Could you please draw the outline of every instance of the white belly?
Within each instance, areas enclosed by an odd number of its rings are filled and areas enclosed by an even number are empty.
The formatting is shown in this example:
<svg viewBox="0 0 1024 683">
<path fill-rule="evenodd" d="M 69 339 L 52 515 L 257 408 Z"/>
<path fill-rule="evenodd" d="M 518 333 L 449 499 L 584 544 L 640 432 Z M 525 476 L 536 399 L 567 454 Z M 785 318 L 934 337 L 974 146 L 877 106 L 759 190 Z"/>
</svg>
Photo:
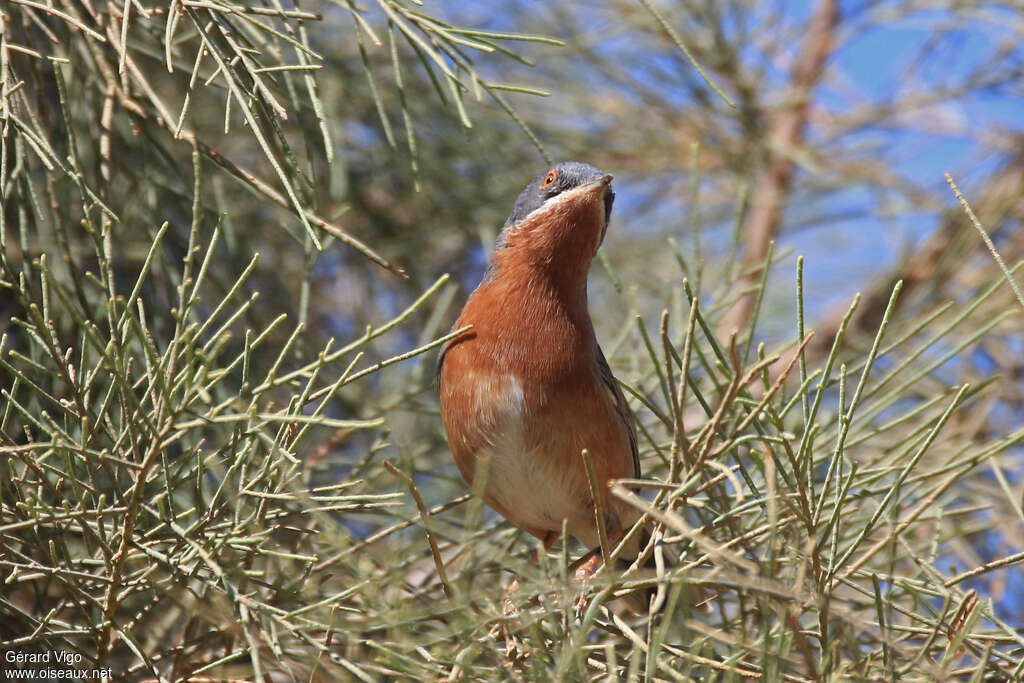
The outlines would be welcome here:
<svg viewBox="0 0 1024 683">
<path fill-rule="evenodd" d="M 586 483 L 578 480 L 578 469 L 565 467 L 565 453 L 552 453 L 550 449 L 564 446 L 564 441 L 555 439 L 527 444 L 524 425 L 530 418 L 526 411 L 526 403 L 521 385 L 513 376 L 506 375 L 495 380 L 500 386 L 499 394 L 505 398 L 491 414 L 488 445 L 477 457 L 490 457 L 484 498 L 509 514 L 510 521 L 526 529 L 561 532 L 563 519 L 568 519 L 570 528 L 576 527 L 581 520 L 576 519 L 587 510 L 580 493 L 586 494 Z"/>
<path fill-rule="evenodd" d="M 508 513 L 511 521 L 519 526 L 533 530 L 561 531 L 563 518 L 569 520 L 569 528 L 575 527 L 583 503 L 579 495 L 579 483 L 564 466 L 557 466 L 562 459 L 558 456 L 548 456 L 540 449 L 530 451 L 518 447 L 514 436 L 485 452 L 491 457 L 485 498 L 493 501 Z"/>
</svg>

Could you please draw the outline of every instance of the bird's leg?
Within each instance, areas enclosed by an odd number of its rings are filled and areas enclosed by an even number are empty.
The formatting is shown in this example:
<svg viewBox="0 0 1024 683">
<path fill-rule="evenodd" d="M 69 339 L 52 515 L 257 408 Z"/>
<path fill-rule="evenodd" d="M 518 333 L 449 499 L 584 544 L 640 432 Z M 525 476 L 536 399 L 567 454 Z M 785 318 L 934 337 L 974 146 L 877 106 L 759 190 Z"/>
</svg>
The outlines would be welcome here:
<svg viewBox="0 0 1024 683">
<path fill-rule="evenodd" d="M 544 552 L 550 551 L 551 548 L 561 535 L 561 533 L 556 531 L 549 531 L 543 535 L 535 534 L 542 541 Z M 533 558 L 534 562 L 539 565 L 541 561 L 541 552 L 540 548 L 534 548 Z"/>
<path fill-rule="evenodd" d="M 589 581 L 599 568 L 603 561 L 603 559 L 600 548 L 596 548 L 585 555 L 571 565 L 572 577 L 572 582 L 580 584 L 582 591 L 574 607 L 577 616 L 581 616 L 585 607 L 590 588 Z"/>
<path fill-rule="evenodd" d="M 581 563 L 576 567 L 573 576 L 574 580 L 580 582 L 585 582 L 591 578 L 596 572 L 602 563 L 603 559 L 599 549 L 594 551 Z"/>
</svg>

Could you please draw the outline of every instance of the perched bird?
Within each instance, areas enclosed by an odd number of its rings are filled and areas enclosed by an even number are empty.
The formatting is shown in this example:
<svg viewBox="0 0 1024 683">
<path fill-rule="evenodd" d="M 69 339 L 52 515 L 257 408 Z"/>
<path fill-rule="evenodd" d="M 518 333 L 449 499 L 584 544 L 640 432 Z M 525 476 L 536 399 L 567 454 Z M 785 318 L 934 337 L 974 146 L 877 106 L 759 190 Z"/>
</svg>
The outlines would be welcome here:
<svg viewBox="0 0 1024 683">
<path fill-rule="evenodd" d="M 565 519 L 568 532 L 592 549 L 600 545 L 594 505 L 582 451 L 586 448 L 596 471 L 608 538 L 614 545 L 640 516 L 635 509 L 608 493 L 608 480 L 640 476 L 636 432 L 632 415 L 596 339 L 587 304 L 587 278 L 591 262 L 604 238 L 613 205 L 612 176 L 580 162 L 561 162 L 533 180 L 519 196 L 499 236 L 489 269 L 461 312 L 454 329 L 472 324 L 472 329 L 448 343 L 440 358 L 440 402 L 442 418 L 455 463 L 470 486 L 489 455 L 483 499 L 504 517 L 550 546 L 560 537 Z"/>
</svg>

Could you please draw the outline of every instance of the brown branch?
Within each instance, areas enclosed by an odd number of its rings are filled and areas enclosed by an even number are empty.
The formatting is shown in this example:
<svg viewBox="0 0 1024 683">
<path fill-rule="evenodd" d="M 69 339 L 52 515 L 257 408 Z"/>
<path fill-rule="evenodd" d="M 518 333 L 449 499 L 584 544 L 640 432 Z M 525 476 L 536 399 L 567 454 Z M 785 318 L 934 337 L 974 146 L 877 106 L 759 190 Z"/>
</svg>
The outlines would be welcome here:
<svg viewBox="0 0 1024 683">
<path fill-rule="evenodd" d="M 835 32 L 839 17 L 838 0 L 819 0 L 805 31 L 806 36 L 792 71 L 789 90 L 789 106 L 776 114 L 770 125 L 763 169 L 754 188 L 750 210 L 744 228 L 744 275 L 734 285 L 735 291 L 740 292 L 754 288 L 761 277 L 758 266 L 764 262 L 770 244 L 778 234 L 781 216 L 790 195 L 795 167 L 790 154 L 803 143 L 809 117 L 812 91 L 820 81 L 835 42 Z M 740 297 L 725 316 L 720 332 L 725 336 L 739 330 L 749 318 L 756 296 L 755 291 Z"/>
<path fill-rule="evenodd" d="M 874 279 L 873 284 L 865 293 L 847 328 L 847 335 L 857 336 L 872 335 L 877 329 L 893 285 L 896 281 L 903 280 L 902 295 L 896 305 L 903 306 L 914 299 L 914 294 L 925 291 L 937 291 L 946 283 L 956 281 L 956 274 L 972 261 L 970 256 L 984 245 L 977 238 L 962 211 L 958 207 L 947 212 L 945 219 L 932 235 L 888 276 Z M 994 226 L 1011 217 L 1024 217 L 1024 147 L 1023 143 L 1019 152 L 984 184 L 978 200 L 973 203 L 983 224 Z M 823 322 L 817 326 L 819 334 L 806 350 L 810 356 L 821 356 L 829 351 L 847 307 L 845 303 L 839 309 L 825 316 Z M 1024 239 L 1018 236 L 1010 240 L 1004 253 L 1011 262 L 1024 252 Z"/>
</svg>

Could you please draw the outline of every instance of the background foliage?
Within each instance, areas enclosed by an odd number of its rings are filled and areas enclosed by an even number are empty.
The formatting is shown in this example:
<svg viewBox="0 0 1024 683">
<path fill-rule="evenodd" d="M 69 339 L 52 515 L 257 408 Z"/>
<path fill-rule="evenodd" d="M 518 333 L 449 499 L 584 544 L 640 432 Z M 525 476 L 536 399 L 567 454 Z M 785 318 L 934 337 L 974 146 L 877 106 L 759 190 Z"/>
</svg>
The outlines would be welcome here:
<svg viewBox="0 0 1024 683">
<path fill-rule="evenodd" d="M 987 2 L 701 2 L 501 3 L 327 2 L 11 0 L 0 9 L 0 633 L 7 651 L 71 651 L 120 680 L 212 678 L 335 679 L 1013 679 L 1024 673 L 1022 397 L 1024 300 L 1020 295 L 1022 189 L 1020 7 Z M 605 569 L 586 587 L 568 580 L 569 564 L 585 550 L 569 543 L 534 561 L 532 542 L 470 497 L 449 459 L 437 415 L 432 366 L 445 335 L 519 189 L 554 158 L 583 159 L 617 175 L 618 206 L 590 288 L 594 323 L 641 423 L 645 477 L 638 504 L 657 526 L 657 570 Z M 655 602 L 631 612 L 616 597 L 650 590 Z M 954 178 L 974 211 L 957 203 Z"/>
</svg>

